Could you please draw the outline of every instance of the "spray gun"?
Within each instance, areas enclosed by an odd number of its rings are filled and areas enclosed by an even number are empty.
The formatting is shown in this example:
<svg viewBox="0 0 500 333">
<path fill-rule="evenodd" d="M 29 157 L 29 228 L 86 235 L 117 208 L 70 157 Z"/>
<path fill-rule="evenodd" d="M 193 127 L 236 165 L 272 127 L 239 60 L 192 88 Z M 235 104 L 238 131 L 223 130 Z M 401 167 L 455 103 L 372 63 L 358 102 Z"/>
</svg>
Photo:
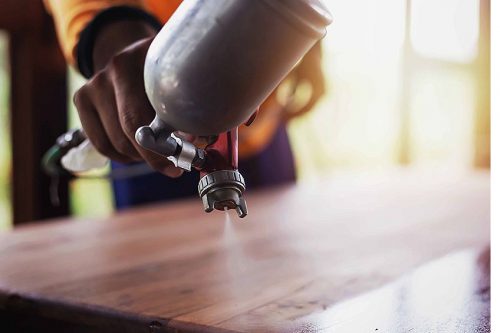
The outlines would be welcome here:
<svg viewBox="0 0 500 333">
<path fill-rule="evenodd" d="M 245 180 L 238 170 L 238 154 L 237 127 L 218 135 L 202 136 L 209 143 L 203 148 L 199 148 L 192 143 L 177 136 L 173 133 L 173 129 L 170 128 L 157 116 L 150 125 L 139 128 L 136 134 L 136 141 L 143 147 L 166 157 L 177 167 L 189 171 L 195 169 L 199 171 L 201 178 L 198 185 L 198 192 L 207 213 L 215 210 L 235 209 L 239 217 L 247 216 L 247 208 L 245 200 L 242 196 L 245 189 Z"/>
<path fill-rule="evenodd" d="M 188 171 L 196 170 L 200 172 L 198 191 L 206 212 L 216 210 L 235 209 L 240 217 L 247 216 L 247 206 L 244 198 L 245 180 L 238 170 L 238 125 L 251 123 L 259 106 L 316 42 L 324 36 L 332 18 L 320 0 L 185 0 L 154 39 L 149 49 L 145 60 L 144 75 L 145 89 L 150 102 L 156 112 L 156 116 L 152 123 L 137 130 L 136 141 L 144 148 L 166 157 L 178 167 Z M 190 133 L 198 138 L 194 144 L 181 136 L 179 132 Z M 62 160 L 62 165 L 71 170 L 71 157 Z"/>
</svg>

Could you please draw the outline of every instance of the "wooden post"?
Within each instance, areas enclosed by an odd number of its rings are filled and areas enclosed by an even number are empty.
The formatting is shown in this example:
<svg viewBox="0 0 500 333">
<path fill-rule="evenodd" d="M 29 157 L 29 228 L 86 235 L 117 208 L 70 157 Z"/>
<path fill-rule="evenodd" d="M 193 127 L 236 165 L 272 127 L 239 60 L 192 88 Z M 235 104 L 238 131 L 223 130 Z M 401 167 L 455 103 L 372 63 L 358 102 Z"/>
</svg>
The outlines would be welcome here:
<svg viewBox="0 0 500 333">
<path fill-rule="evenodd" d="M 12 151 L 12 193 L 14 224 L 20 224 L 25 222 L 67 215 L 69 211 L 68 198 L 68 184 L 64 180 L 59 184 L 60 206 L 55 207 L 51 204 L 49 194 L 50 179 L 41 170 L 41 159 L 44 153 L 67 128 L 67 100 L 66 67 L 65 61 L 58 46 L 52 22 L 50 18 L 45 12 L 41 1 L 20 1 L 6 0 L 0 7 L 0 27 L 6 28 L 9 34 L 10 76 L 11 89 L 10 96 Z"/>
</svg>

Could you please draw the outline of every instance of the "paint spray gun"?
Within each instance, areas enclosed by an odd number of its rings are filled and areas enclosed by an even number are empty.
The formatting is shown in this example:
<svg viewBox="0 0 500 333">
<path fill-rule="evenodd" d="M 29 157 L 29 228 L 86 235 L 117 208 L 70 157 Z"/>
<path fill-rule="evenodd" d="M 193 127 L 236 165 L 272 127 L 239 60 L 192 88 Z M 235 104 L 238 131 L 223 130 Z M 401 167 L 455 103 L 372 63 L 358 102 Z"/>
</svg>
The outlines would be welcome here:
<svg viewBox="0 0 500 333">
<path fill-rule="evenodd" d="M 206 212 L 215 210 L 235 209 L 240 217 L 247 216 L 247 207 L 243 195 L 246 183 L 238 170 L 238 126 L 245 124 L 249 125 L 256 115 L 259 106 L 316 42 L 324 36 L 332 18 L 324 5 L 318 0 L 185 0 L 155 38 L 150 47 L 145 61 L 144 78 L 146 92 L 150 102 L 156 112 L 156 116 L 152 123 L 137 130 L 135 139 L 143 147 L 168 158 L 174 165 L 187 171 L 196 170 L 200 172 L 198 191 Z M 62 165 L 71 170 L 72 158 L 70 153 L 62 159 Z M 182 137 L 179 132 L 188 133 L 198 138 L 194 143 Z M 81 153 L 73 150 L 73 155 Z M 93 149 L 87 144 L 87 150 Z"/>
</svg>

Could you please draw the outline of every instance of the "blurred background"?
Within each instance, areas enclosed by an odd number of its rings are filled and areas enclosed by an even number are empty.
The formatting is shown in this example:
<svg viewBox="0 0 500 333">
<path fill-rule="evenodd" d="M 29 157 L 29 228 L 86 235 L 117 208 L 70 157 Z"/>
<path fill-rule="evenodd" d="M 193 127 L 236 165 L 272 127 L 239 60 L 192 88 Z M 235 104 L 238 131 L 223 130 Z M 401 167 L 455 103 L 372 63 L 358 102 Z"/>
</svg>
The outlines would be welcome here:
<svg viewBox="0 0 500 333">
<path fill-rule="evenodd" d="M 407 167 L 449 172 L 467 172 L 476 168 L 489 169 L 490 163 L 490 27 L 490 0 L 324 0 L 335 18 L 323 43 L 323 60 L 327 83 L 327 93 L 313 112 L 292 122 L 289 126 L 300 181 L 309 181 L 337 172 L 389 171 L 396 168 Z M 79 216 L 101 216 L 113 212 L 111 185 L 105 180 L 78 180 L 70 182 L 68 203 L 64 199 L 60 208 L 54 208 L 49 204 L 48 179 L 40 172 L 40 158 L 46 146 L 67 129 L 79 126 L 71 95 L 85 81 L 74 71 L 66 67 L 58 50 L 50 20 L 43 12 L 43 7 L 32 1 L 4 0 L 0 5 L 0 230 L 6 230 L 18 223 L 70 213 Z"/>
</svg>

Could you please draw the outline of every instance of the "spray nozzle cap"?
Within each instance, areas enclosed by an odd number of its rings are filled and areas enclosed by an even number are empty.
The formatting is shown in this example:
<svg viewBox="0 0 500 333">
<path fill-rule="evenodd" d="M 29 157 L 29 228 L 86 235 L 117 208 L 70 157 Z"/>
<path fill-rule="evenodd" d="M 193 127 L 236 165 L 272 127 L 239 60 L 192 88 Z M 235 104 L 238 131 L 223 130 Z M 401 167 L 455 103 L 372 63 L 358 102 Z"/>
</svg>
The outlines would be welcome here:
<svg viewBox="0 0 500 333">
<path fill-rule="evenodd" d="M 245 183 L 242 175 L 236 170 L 219 170 L 208 174 L 201 178 L 198 187 L 199 194 L 201 198 L 206 212 L 212 212 L 214 209 L 222 211 L 229 209 L 233 209 L 237 211 L 239 217 L 242 218 L 247 215 L 247 209 L 246 202 L 242 195 L 245 190 Z"/>
</svg>

